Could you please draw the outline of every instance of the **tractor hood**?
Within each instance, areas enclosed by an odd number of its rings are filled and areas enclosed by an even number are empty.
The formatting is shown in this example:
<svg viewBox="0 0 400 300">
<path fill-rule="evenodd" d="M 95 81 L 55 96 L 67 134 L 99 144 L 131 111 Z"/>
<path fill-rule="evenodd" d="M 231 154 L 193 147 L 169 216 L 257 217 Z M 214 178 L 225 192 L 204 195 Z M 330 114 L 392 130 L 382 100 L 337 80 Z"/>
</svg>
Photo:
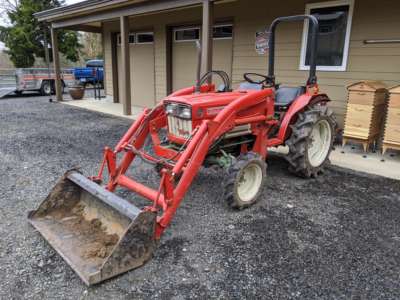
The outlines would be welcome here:
<svg viewBox="0 0 400 300">
<path fill-rule="evenodd" d="M 207 118 L 212 118 L 216 116 L 224 107 L 233 101 L 243 96 L 248 92 L 244 91 L 233 91 L 235 92 L 221 93 L 212 92 L 210 93 L 203 93 L 186 95 L 178 96 L 171 96 L 166 98 L 163 102 L 164 104 L 173 103 L 177 103 L 183 105 L 192 107 L 192 115 L 193 120 Z"/>
<path fill-rule="evenodd" d="M 168 103 L 172 102 L 189 105 L 194 106 L 198 104 L 202 105 L 210 105 L 214 106 L 219 103 L 219 104 L 226 105 L 232 101 L 248 93 L 244 91 L 236 92 L 224 93 L 214 93 L 216 92 L 209 93 L 189 94 L 191 95 L 175 96 L 167 97 L 164 101 Z"/>
</svg>

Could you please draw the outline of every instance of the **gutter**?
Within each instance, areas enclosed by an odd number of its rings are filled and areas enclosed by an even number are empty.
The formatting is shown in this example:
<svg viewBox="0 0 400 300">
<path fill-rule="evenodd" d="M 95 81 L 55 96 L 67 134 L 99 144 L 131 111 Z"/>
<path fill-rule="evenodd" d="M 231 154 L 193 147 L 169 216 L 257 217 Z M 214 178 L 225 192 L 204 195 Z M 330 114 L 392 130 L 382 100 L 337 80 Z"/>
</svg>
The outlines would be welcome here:
<svg viewBox="0 0 400 300">
<path fill-rule="evenodd" d="M 47 21 L 51 19 L 64 18 L 71 14 L 88 12 L 90 13 L 99 8 L 107 8 L 107 6 L 127 3 L 131 2 L 134 3 L 137 1 L 123 0 L 87 0 L 85 1 L 65 6 L 55 8 L 35 13 L 34 16 L 40 21 Z"/>
<path fill-rule="evenodd" d="M 109 20 L 116 19 L 122 16 L 131 16 L 140 15 L 179 8 L 200 5 L 202 4 L 204 0 L 147 0 L 88 0 L 83 2 L 68 6 L 53 9 L 41 12 L 35 14 L 39 21 L 47 21 L 48 23 L 52 23 L 52 28 L 63 28 L 96 22 L 101 22 L 105 20 Z M 209 0 L 218 3 L 225 3 L 237 0 L 224 0 L 220 1 L 216 0 Z"/>
</svg>

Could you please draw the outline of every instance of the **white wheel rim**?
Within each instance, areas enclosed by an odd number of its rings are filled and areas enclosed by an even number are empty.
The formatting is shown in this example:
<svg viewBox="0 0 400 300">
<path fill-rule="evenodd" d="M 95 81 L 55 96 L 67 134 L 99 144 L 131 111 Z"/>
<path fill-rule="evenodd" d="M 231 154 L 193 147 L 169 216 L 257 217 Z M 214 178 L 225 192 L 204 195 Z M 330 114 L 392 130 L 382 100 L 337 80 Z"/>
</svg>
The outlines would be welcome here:
<svg viewBox="0 0 400 300">
<path fill-rule="evenodd" d="M 259 190 L 262 183 L 263 172 L 261 168 L 258 164 L 253 163 L 248 165 L 244 168 L 240 174 L 240 177 L 238 185 L 237 190 L 238 195 L 241 201 L 246 202 L 251 202 L 257 194 Z"/>
<path fill-rule="evenodd" d="M 50 94 L 51 92 L 51 88 L 49 84 L 45 84 L 44 89 L 44 90 L 46 94 Z"/>
<path fill-rule="evenodd" d="M 308 146 L 308 159 L 310 163 L 313 167 L 319 167 L 326 159 L 330 149 L 331 145 L 332 132 L 330 124 L 327 120 L 319 120 L 314 126 L 311 133 L 310 138 L 311 142 Z"/>
</svg>

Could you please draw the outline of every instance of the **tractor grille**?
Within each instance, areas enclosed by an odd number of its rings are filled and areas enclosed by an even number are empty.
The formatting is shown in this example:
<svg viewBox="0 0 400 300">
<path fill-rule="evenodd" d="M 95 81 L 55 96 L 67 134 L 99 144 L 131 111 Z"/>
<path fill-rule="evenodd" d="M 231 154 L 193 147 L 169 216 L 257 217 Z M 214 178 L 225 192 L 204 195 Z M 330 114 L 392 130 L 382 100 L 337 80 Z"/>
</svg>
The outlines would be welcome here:
<svg viewBox="0 0 400 300">
<path fill-rule="evenodd" d="M 170 134 L 177 137 L 186 139 L 189 138 L 192 131 L 192 121 L 190 120 L 181 119 L 174 116 L 169 115 L 168 118 L 168 126 Z"/>
</svg>

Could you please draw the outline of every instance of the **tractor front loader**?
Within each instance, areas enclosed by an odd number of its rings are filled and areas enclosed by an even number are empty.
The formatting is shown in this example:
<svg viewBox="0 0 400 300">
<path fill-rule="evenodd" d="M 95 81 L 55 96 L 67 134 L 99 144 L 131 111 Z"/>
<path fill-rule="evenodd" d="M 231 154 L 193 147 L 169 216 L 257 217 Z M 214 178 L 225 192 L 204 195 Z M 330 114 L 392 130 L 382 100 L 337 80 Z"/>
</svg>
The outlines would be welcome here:
<svg viewBox="0 0 400 300">
<path fill-rule="evenodd" d="M 329 99 L 325 94 L 319 93 L 316 75 L 316 60 L 318 21 L 314 16 L 304 15 L 278 18 L 271 24 L 270 32 L 269 75 L 249 73 L 244 74 L 245 81 L 237 90 L 232 90 L 228 75 L 222 71 L 212 71 L 198 78 L 195 86 L 180 90 L 167 97 L 153 109 L 144 110 L 114 149 L 105 147 L 103 161 L 97 176 L 87 178 L 76 170 L 67 171 L 37 210 L 29 213 L 29 221 L 76 271 L 86 284 L 93 284 L 140 266 L 152 257 L 157 243 L 172 220 L 187 191 L 201 167 L 220 167 L 226 170 L 227 177 L 223 185 L 225 201 L 230 208 L 244 209 L 257 201 L 265 184 L 267 149 L 285 144 L 289 146 L 288 160 L 291 172 L 304 177 L 317 177 L 327 163 L 332 146 L 335 127 L 335 122 L 331 112 L 326 105 Z M 311 29 L 310 74 L 305 86 L 295 87 L 284 87 L 275 83 L 274 68 L 275 28 L 280 22 L 301 21 L 309 19 Z M 152 189 L 128 176 L 127 172 L 136 158 L 154 165 L 154 171 L 160 175 L 159 189 Z M 150 205 L 140 209 L 130 202 L 114 194 L 118 188 L 127 189 L 150 201 Z M 217 89 L 209 82 L 212 76 L 219 76 L 224 84 Z"/>
</svg>

